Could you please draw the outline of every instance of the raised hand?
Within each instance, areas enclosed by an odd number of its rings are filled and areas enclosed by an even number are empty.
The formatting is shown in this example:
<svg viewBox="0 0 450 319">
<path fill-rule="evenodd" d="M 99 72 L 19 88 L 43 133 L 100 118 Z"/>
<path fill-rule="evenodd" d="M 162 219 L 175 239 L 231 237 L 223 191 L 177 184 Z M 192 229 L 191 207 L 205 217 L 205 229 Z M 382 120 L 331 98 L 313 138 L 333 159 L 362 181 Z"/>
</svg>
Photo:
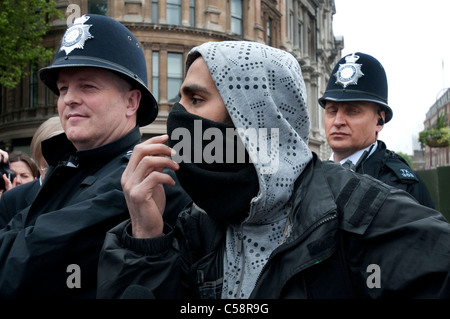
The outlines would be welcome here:
<svg viewBox="0 0 450 319">
<path fill-rule="evenodd" d="M 126 169 L 122 175 L 121 182 L 131 219 L 132 231 L 132 235 L 137 238 L 151 238 L 163 235 L 163 228 L 164 224 L 162 216 L 165 208 L 165 201 L 166 201 L 163 184 L 173 186 L 175 182 L 170 175 L 163 173 L 163 169 L 177 170 L 180 166 L 169 157 L 175 155 L 175 151 L 164 144 L 168 139 L 168 135 L 160 135 L 152 138 L 135 146 L 131 157 Z"/>
</svg>

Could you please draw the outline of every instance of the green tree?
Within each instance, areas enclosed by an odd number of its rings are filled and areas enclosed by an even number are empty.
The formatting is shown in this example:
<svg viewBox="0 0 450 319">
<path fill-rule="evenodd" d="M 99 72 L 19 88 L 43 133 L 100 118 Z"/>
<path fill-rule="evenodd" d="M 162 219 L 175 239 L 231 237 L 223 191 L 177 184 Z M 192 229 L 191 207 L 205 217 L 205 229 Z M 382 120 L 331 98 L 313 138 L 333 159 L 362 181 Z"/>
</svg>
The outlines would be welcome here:
<svg viewBox="0 0 450 319">
<path fill-rule="evenodd" d="M 0 0 L 0 84 L 8 88 L 14 88 L 20 82 L 22 78 L 29 74 L 29 64 L 41 64 L 51 59 L 55 50 L 45 48 L 42 44 L 43 37 L 50 28 L 51 22 L 56 18 L 62 18 L 63 14 L 56 8 L 55 1 L 51 0 Z"/>
</svg>

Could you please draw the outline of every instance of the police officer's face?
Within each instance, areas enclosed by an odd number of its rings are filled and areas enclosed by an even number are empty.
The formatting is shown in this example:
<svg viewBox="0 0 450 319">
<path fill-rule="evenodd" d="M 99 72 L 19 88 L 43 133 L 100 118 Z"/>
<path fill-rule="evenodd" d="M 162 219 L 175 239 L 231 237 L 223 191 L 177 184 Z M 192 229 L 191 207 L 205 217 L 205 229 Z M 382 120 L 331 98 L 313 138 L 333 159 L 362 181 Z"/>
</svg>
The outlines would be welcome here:
<svg viewBox="0 0 450 319">
<path fill-rule="evenodd" d="M 98 68 L 64 68 L 59 73 L 57 84 L 60 94 L 58 101 L 58 111 L 63 128 L 68 138 L 78 150 L 88 149 L 100 146 L 116 140 L 134 128 L 136 124 L 136 113 L 140 102 L 141 94 L 139 90 L 132 90 L 130 85 L 124 80 L 112 72 Z"/>
<path fill-rule="evenodd" d="M 213 81 L 206 64 L 203 58 L 199 57 L 193 62 L 189 68 L 180 90 L 180 94 L 181 98 L 179 102 L 189 112 L 198 116 L 203 117 L 216 122 L 231 124 L 225 105 Z"/>
<path fill-rule="evenodd" d="M 339 161 L 368 146 L 375 142 L 377 138 L 377 133 L 382 130 L 383 126 L 378 124 L 380 116 L 378 113 L 379 108 L 376 103 L 359 101 L 355 102 L 342 102 L 326 101 L 325 108 L 325 121 L 324 119 L 327 140 L 334 153 L 334 160 Z M 381 116 L 384 118 L 384 112 L 381 112 Z"/>
</svg>

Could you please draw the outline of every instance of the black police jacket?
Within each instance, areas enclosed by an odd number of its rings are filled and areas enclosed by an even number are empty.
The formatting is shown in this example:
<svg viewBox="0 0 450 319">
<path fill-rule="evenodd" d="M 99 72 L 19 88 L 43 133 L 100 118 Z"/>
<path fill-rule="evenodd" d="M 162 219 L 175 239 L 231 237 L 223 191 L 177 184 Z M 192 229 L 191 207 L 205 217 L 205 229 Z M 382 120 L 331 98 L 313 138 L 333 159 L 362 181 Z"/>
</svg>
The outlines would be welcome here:
<svg viewBox="0 0 450 319">
<path fill-rule="evenodd" d="M 387 185 L 369 176 L 354 173 L 331 161 L 321 162 L 314 153 L 314 157 L 297 181 L 293 196 L 292 225 L 291 235 L 271 254 L 258 279 L 250 298 L 373 298 L 392 297 L 415 298 L 450 298 L 450 225 L 439 212 L 419 204 L 406 192 Z M 223 274 L 223 259 L 225 248 L 225 226 L 217 223 L 206 214 L 192 206 L 180 215 L 174 230 L 167 227 L 165 236 L 152 239 L 137 239 L 130 236 L 130 221 L 123 222 L 107 233 L 99 264 L 98 298 L 116 298 L 127 297 L 210 299 L 221 298 Z"/>
<path fill-rule="evenodd" d="M 24 208 L 30 206 L 40 188 L 40 183 L 39 179 L 34 180 L 34 181 L 22 184 L 7 191 L 3 193 L 0 199 L 0 229 L 6 226 L 9 221 L 14 217 L 14 215 Z"/>
<path fill-rule="evenodd" d="M 398 188 L 404 190 L 412 195 L 421 204 L 435 209 L 435 203 L 430 195 L 426 186 L 417 173 L 413 171 L 404 158 L 392 151 L 387 149 L 385 143 L 378 139 L 378 145 L 376 150 L 356 168 L 358 173 L 367 174 L 376 178 L 387 184 Z"/>
<path fill-rule="evenodd" d="M 35 190 L 31 204 L 15 214 L 11 220 L 0 231 L 0 298 L 96 298 L 97 263 L 100 250 L 107 230 L 128 217 L 126 204 L 120 182 L 121 175 L 127 164 L 132 148 L 142 139 L 138 127 L 115 142 L 93 149 L 78 152 L 63 133 L 43 142 L 43 153 L 50 166 L 43 185 Z M 17 195 L 22 189 L 32 192 L 28 187 L 17 186 Z"/>
</svg>

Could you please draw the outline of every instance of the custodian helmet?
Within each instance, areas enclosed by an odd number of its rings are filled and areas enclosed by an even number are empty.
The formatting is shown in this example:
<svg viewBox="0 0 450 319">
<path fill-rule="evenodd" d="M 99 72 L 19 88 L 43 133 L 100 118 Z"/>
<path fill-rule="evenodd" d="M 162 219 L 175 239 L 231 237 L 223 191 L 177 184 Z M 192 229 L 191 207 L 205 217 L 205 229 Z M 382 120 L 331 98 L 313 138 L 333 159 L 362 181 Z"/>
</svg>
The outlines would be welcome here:
<svg viewBox="0 0 450 319">
<path fill-rule="evenodd" d="M 378 60 L 371 56 L 360 52 L 356 52 L 345 56 L 337 63 L 332 72 L 332 75 L 329 80 L 324 94 L 319 100 L 319 104 L 325 108 L 325 100 L 338 101 L 367 101 L 377 103 L 385 113 L 385 123 L 391 120 L 393 115 L 392 109 L 388 106 L 388 87 L 386 74 L 382 65 Z"/>
<path fill-rule="evenodd" d="M 41 69 L 39 73 L 40 78 L 45 85 L 56 94 L 60 95 L 56 83 L 60 68 L 77 67 L 96 67 L 112 71 L 128 81 L 135 88 L 137 88 L 143 93 L 137 113 L 137 125 L 144 126 L 150 124 L 156 118 L 158 111 L 157 103 L 147 86 L 147 68 L 144 53 L 139 43 L 132 33 L 123 25 L 110 17 L 93 14 L 86 14 L 76 19 L 73 24 L 65 32 L 53 61 L 52 65 Z"/>
</svg>

